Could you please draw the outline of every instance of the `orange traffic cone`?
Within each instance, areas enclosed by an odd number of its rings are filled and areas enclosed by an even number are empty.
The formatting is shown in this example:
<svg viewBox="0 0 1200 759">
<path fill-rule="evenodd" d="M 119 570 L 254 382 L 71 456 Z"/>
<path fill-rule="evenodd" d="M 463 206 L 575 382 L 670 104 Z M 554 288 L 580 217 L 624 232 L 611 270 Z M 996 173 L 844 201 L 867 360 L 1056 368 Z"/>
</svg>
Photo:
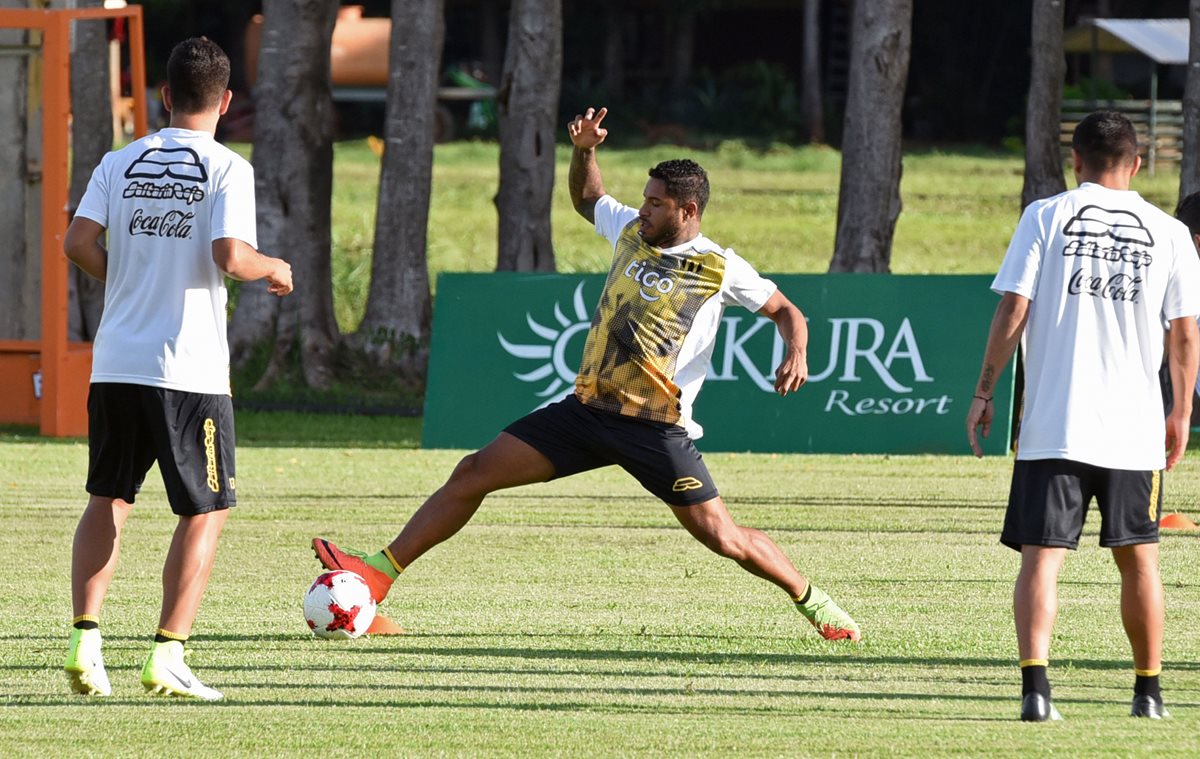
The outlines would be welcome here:
<svg viewBox="0 0 1200 759">
<path fill-rule="evenodd" d="M 389 618 L 381 614 L 377 613 L 366 632 L 367 635 L 401 635 L 405 633 L 405 630 Z"/>
<path fill-rule="evenodd" d="M 1193 530 L 1198 529 L 1198 525 L 1186 516 L 1176 513 L 1162 516 L 1160 523 L 1160 527 L 1168 529 L 1187 530 Z"/>
</svg>

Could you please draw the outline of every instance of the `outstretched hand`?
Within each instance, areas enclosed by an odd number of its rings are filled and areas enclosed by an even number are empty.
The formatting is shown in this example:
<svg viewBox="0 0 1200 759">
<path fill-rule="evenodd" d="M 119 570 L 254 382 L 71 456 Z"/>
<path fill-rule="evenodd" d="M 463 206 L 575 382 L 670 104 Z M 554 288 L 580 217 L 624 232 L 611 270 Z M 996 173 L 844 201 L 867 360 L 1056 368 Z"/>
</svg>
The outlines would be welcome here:
<svg viewBox="0 0 1200 759">
<path fill-rule="evenodd" d="M 577 115 L 567 126 L 570 139 L 575 147 L 586 150 L 594 148 L 605 140 L 608 130 L 600 126 L 607 113 L 607 107 L 601 107 L 598 112 L 593 107 L 589 107 L 583 115 Z"/>
</svg>

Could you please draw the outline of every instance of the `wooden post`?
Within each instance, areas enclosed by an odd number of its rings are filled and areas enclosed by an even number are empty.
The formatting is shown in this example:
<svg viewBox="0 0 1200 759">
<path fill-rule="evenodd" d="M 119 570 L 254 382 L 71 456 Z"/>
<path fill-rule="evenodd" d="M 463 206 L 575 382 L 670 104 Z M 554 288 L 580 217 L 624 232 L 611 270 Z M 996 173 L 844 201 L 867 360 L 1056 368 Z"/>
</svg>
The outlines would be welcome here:
<svg viewBox="0 0 1200 759">
<path fill-rule="evenodd" d="M 1151 60 L 1150 108 L 1149 113 L 1149 135 L 1148 156 L 1149 172 L 1150 176 L 1154 176 L 1156 172 L 1158 126 L 1158 63 Z"/>
<path fill-rule="evenodd" d="M 42 251 L 41 328 L 39 340 L 0 341 L 0 356 L 6 369 L 16 366 L 22 374 L 33 366 L 41 372 L 41 398 L 21 381 L 1 383 L 7 395 L 0 397 L 0 421 L 28 420 L 28 411 L 36 406 L 40 433 L 49 436 L 80 436 L 88 434 L 86 403 L 91 363 L 91 344 L 68 343 L 68 262 L 62 250 L 67 225 L 70 100 L 70 23 L 76 19 L 128 18 L 130 22 L 130 53 L 136 136 L 144 136 L 147 128 L 142 6 L 134 5 L 119 9 L 0 9 L 0 27 L 40 30 L 43 34 L 42 150 L 43 156 L 41 238 Z"/>
</svg>

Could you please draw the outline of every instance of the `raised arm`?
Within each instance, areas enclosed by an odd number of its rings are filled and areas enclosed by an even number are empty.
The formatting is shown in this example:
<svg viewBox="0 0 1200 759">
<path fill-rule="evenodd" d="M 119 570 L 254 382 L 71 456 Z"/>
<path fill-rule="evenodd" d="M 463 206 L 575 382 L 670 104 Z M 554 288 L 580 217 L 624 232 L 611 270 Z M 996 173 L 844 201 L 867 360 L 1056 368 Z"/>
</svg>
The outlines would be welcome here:
<svg viewBox="0 0 1200 759">
<path fill-rule="evenodd" d="M 105 228 L 94 220 L 84 217 L 76 216 L 71 223 L 64 238 L 64 251 L 69 260 L 90 276 L 100 281 L 105 281 L 107 269 L 107 251 L 99 242 Z"/>
<path fill-rule="evenodd" d="M 1023 332 L 1028 317 L 1029 299 L 1011 292 L 1006 292 L 998 305 L 991 324 L 981 372 L 968 413 L 966 422 L 968 441 L 977 458 L 983 455 L 982 448 L 977 438 L 977 429 L 981 428 L 983 438 L 988 436 L 994 413 L 993 397 L 996 383 L 1005 365 L 1012 356 Z"/>
<path fill-rule="evenodd" d="M 281 296 L 286 295 L 293 290 L 291 267 L 287 262 L 281 259 L 263 255 L 244 241 L 233 238 L 220 238 L 212 242 L 212 252 L 213 260 L 220 270 L 233 279 L 244 281 L 267 279 L 269 293 Z"/>
<path fill-rule="evenodd" d="M 590 106 L 583 115 L 577 115 L 568 125 L 568 132 L 574 147 L 570 165 L 568 181 L 571 200 L 576 211 L 594 225 L 594 208 L 597 201 L 606 194 L 602 182 L 601 175 L 595 156 L 595 149 L 607 137 L 607 129 L 599 126 L 607 113 L 607 109 L 602 107 L 598 112 Z"/>
<path fill-rule="evenodd" d="M 808 330 L 805 318 L 801 311 L 784 296 L 781 291 L 777 290 L 757 313 L 774 321 L 778 331 L 786 347 L 784 358 L 775 373 L 775 391 L 784 397 L 789 392 L 796 392 L 806 381 L 808 376 L 807 357 Z"/>
</svg>

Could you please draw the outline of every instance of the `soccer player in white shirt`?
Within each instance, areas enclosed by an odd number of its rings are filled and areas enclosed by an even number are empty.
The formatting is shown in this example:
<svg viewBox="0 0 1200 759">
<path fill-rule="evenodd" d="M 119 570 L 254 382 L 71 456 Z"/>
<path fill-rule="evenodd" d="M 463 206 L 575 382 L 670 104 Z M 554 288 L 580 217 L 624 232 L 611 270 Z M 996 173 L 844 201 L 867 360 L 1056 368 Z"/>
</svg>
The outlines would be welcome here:
<svg viewBox="0 0 1200 759">
<path fill-rule="evenodd" d="M 709 549 L 783 589 L 821 636 L 829 640 L 860 640 L 860 627 L 823 591 L 810 583 L 766 534 L 734 523 L 693 441 L 703 431 L 691 417 L 691 405 L 702 384 L 725 306 L 739 305 L 774 320 L 788 350 L 776 372 L 775 389 L 781 396 L 798 390 L 807 379 L 807 327 L 802 312 L 735 252 L 720 247 L 700 233 L 700 221 L 710 192 L 706 173 L 692 160 L 666 161 L 651 169 L 640 209 L 624 206 L 605 194 L 594 151 L 608 133 L 601 125 L 607 110 L 590 108 L 567 125 L 574 149 L 570 170 L 570 192 L 574 206 L 613 247 L 613 262 L 588 336 L 574 393 L 509 425 L 491 444 L 460 462 L 445 485 L 421 506 L 390 545 L 372 555 L 342 550 L 320 537 L 312 545 L 325 568 L 351 570 L 365 577 L 377 601 L 382 600 L 403 568 L 467 524 L 488 493 L 504 488 L 550 480 L 609 465 L 619 465 L 668 506 L 687 531 Z"/>
<path fill-rule="evenodd" d="M 230 507 L 235 506 L 234 431 L 230 394 L 224 275 L 243 281 L 266 279 L 269 291 L 281 297 L 293 290 L 290 264 L 257 252 L 253 170 L 248 162 L 214 140 L 215 128 L 230 102 L 228 57 L 216 44 L 202 37 L 180 42 L 171 53 L 163 102 L 170 115 L 169 127 L 106 155 L 96 170 L 64 239 L 64 250 L 72 262 L 105 285 L 104 311 L 95 340 L 89 402 L 89 501 L 75 533 L 72 560 L 73 624 L 65 668 L 72 690 L 85 695 L 110 696 L 111 688 L 103 663 L 99 625 L 101 607 L 116 567 L 122 529 L 150 465 L 157 461 L 178 524 L 163 569 L 163 601 L 157 634 L 141 674 L 142 685 L 151 693 L 217 700 L 223 694 L 201 683 L 183 661 L 183 650 L 208 581 L 218 538 Z M 107 229 L 107 249 L 100 241 Z"/>
<path fill-rule="evenodd" d="M 1021 552 L 1021 567 L 1014 590 L 1014 612 L 1023 682 L 1021 720 L 1058 719 L 1047 677 L 1051 633 L 1057 613 L 1057 578 L 1067 552 L 1077 547 L 1089 501 L 1095 497 L 1102 518 L 1100 544 L 1111 549 L 1121 576 L 1121 618 L 1133 651 L 1135 681 L 1131 715 L 1152 718 L 1166 717 L 1159 681 L 1163 631 L 1163 594 L 1158 565 L 1158 526 L 1162 501 L 1162 470 L 1173 468 L 1186 448 L 1200 345 L 1195 316 L 1200 313 L 1200 265 L 1188 229 L 1128 188 L 1140 165 L 1136 135 L 1130 120 L 1115 112 L 1095 112 L 1083 120 L 1073 133 L 1072 154 L 1078 188 L 1028 205 L 991 288 L 1002 296 L 992 322 L 980 376 L 966 422 L 969 443 L 977 456 L 982 455 L 976 430 L 986 436 L 993 420 L 994 384 L 1025 333 L 1025 404 L 1001 542 Z M 1164 424 L 1158 376 L 1164 345 L 1164 320 L 1169 322 L 1169 361 L 1175 403 Z"/>
</svg>

